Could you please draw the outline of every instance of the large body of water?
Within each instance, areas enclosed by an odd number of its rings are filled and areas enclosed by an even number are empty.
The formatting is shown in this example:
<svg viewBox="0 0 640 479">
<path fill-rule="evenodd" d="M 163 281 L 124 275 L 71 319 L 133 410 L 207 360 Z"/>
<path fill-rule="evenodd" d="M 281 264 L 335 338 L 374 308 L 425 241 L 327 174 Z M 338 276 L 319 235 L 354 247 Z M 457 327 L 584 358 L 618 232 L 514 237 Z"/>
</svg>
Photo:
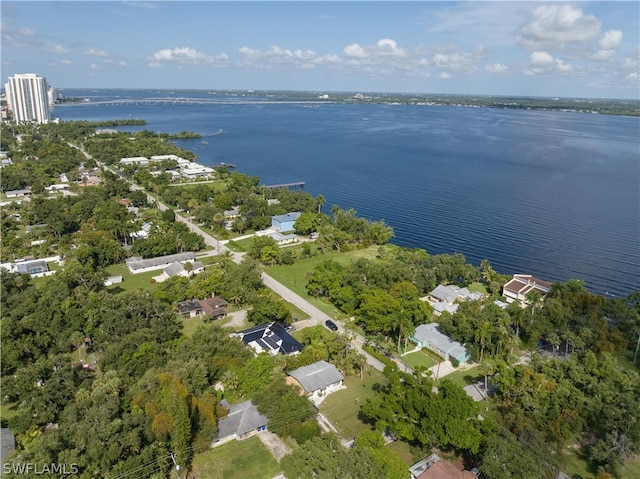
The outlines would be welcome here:
<svg viewBox="0 0 640 479">
<path fill-rule="evenodd" d="M 248 103 L 203 92 L 175 92 L 103 90 L 99 91 L 64 91 L 65 96 L 89 97 L 89 103 L 56 107 L 53 114 L 63 120 L 94 120 L 141 118 L 149 123 L 143 127 L 122 127 L 129 132 L 141 129 L 172 133 L 185 130 L 207 134 L 223 129 L 224 134 L 200 140 L 180 141 L 180 146 L 196 151 L 200 164 L 234 163 L 240 172 L 259 176 L 264 184 L 304 181 L 307 192 L 326 196 L 325 212 L 333 205 L 356 209 L 360 216 L 384 220 L 395 229 L 395 244 L 426 249 L 431 254 L 459 252 L 476 265 L 485 257 L 501 274 L 529 273 L 554 282 L 582 278 L 591 292 L 624 295 L 640 288 L 640 118 L 561 112 L 508 110 L 463 107 L 344 104 L 303 105 L 299 104 Z M 167 102 L 92 104 L 98 100 L 169 96 L 220 99 L 218 104 L 191 104 Z"/>
</svg>

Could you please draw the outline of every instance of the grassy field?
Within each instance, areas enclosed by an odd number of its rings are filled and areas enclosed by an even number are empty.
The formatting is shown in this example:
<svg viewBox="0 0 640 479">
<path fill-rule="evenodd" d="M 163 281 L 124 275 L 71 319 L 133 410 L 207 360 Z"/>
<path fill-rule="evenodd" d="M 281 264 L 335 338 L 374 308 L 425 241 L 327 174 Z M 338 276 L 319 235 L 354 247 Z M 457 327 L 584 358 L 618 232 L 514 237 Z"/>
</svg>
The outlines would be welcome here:
<svg viewBox="0 0 640 479">
<path fill-rule="evenodd" d="M 381 372 L 367 366 L 364 371 L 363 382 L 359 377 L 349 376 L 345 377 L 344 382 L 347 388 L 335 392 L 329 395 L 319 406 L 320 410 L 332 423 L 338 430 L 341 436 L 346 439 L 353 439 L 362 431 L 368 430 L 372 427 L 359 419 L 359 411 L 361 406 L 368 397 L 372 397 L 374 393 L 373 389 L 373 385 L 377 383 L 381 383 L 386 381 Z"/>
<path fill-rule="evenodd" d="M 296 293 L 327 314 L 333 317 L 344 318 L 344 315 L 337 310 L 334 306 L 314 297 L 308 295 L 306 290 L 307 278 L 307 273 L 313 271 L 314 267 L 320 263 L 327 260 L 333 260 L 347 266 L 360 258 L 375 258 L 378 252 L 378 246 L 365 249 L 351 251 L 343 253 L 333 253 L 315 256 L 307 259 L 299 259 L 292 265 L 280 265 L 264 268 L 267 273 Z"/>
<path fill-rule="evenodd" d="M 264 446 L 258 437 L 254 436 L 242 441 L 233 441 L 197 455 L 193 458 L 192 473 L 189 477 L 199 477 L 215 479 L 271 479 L 281 471 L 279 466 L 268 450 Z"/>
<path fill-rule="evenodd" d="M 411 446 L 406 442 L 397 440 L 388 444 L 387 447 L 392 451 L 396 453 L 402 460 L 407 467 L 409 467 L 417 462 L 418 459 L 414 458 L 411 452 Z"/>
</svg>

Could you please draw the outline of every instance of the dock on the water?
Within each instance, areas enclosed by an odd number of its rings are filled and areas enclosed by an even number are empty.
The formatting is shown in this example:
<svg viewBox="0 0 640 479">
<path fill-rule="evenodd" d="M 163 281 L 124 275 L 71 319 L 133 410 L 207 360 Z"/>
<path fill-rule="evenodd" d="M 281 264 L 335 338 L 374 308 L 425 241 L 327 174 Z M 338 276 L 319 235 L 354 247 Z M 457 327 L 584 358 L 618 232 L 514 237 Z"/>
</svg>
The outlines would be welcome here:
<svg viewBox="0 0 640 479">
<path fill-rule="evenodd" d="M 270 189 L 283 188 L 296 189 L 300 188 L 304 188 L 305 182 L 289 182 L 291 183 L 286 183 L 270 185 L 265 185 L 265 187 Z"/>
</svg>

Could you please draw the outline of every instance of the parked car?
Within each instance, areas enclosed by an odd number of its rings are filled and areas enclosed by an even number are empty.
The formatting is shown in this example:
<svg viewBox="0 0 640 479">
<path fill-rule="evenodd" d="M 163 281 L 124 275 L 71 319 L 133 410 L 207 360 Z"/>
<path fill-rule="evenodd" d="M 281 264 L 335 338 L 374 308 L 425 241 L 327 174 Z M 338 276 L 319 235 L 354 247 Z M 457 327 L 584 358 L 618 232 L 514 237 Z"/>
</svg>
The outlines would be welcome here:
<svg viewBox="0 0 640 479">
<path fill-rule="evenodd" d="M 334 322 L 330 320 L 326 320 L 325 322 L 325 326 L 329 329 L 333 331 L 338 331 L 338 327 Z"/>
</svg>

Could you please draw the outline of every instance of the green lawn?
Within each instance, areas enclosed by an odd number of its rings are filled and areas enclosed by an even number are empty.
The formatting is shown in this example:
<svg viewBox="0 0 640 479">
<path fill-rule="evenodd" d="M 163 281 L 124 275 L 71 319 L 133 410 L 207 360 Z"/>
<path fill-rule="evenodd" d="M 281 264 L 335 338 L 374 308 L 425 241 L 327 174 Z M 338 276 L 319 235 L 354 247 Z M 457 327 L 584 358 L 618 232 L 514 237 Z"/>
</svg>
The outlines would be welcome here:
<svg viewBox="0 0 640 479">
<path fill-rule="evenodd" d="M 123 282 L 109 287 L 106 289 L 116 292 L 123 292 L 121 291 L 132 292 L 142 289 L 148 291 L 154 291 L 159 285 L 159 283 L 152 283 L 151 278 L 162 273 L 162 271 L 160 270 L 136 274 L 131 274 L 129 270 L 125 264 L 110 265 L 105 270 L 109 276 L 123 275 Z"/>
<path fill-rule="evenodd" d="M 333 317 L 344 319 L 344 315 L 337 310 L 334 306 L 314 297 L 308 295 L 306 291 L 307 277 L 307 273 L 313 271 L 314 267 L 320 263 L 327 260 L 333 260 L 347 266 L 360 258 L 375 258 L 378 253 L 378 246 L 365 249 L 351 251 L 343 253 L 332 253 L 324 255 L 321 254 L 307 259 L 299 259 L 292 265 L 280 265 L 264 268 L 267 273 L 308 301 L 322 311 Z"/>
<path fill-rule="evenodd" d="M 382 383 L 386 381 L 381 372 L 367 366 L 364 371 L 363 381 L 361 381 L 359 376 L 349 376 L 345 377 L 344 382 L 346 388 L 330 394 L 319 406 L 320 411 L 329 419 L 339 432 L 342 437 L 346 439 L 354 439 L 360 432 L 371 429 L 371 426 L 362 422 L 358 417 L 360 409 L 366 398 L 373 396 L 374 392 L 372 388 L 375 383 Z"/>
<path fill-rule="evenodd" d="M 437 364 L 438 364 L 438 360 L 423 351 L 417 351 L 406 355 L 402 358 L 407 365 L 413 369 L 415 369 L 419 366 L 429 368 Z"/>
<path fill-rule="evenodd" d="M 483 294 L 489 294 L 488 290 L 487 289 L 484 284 L 477 282 L 473 282 L 467 286 L 467 289 L 471 292 L 479 292 Z"/>
<path fill-rule="evenodd" d="M 419 460 L 414 457 L 411 451 L 411 446 L 406 442 L 397 440 L 388 444 L 387 447 L 392 451 L 396 453 L 402 460 L 407 467 L 409 467 L 414 464 Z"/>
<path fill-rule="evenodd" d="M 215 479 L 244 479 L 248 478 L 257 479 L 271 479 L 281 472 L 279 465 L 257 436 L 242 441 L 233 441 L 197 455 L 193 457 L 191 477 L 199 477 Z"/>
<path fill-rule="evenodd" d="M 565 463 L 562 469 L 566 474 L 573 478 L 579 477 L 582 479 L 594 479 L 596 472 L 590 465 L 587 458 L 576 452 L 571 452 L 565 455 Z M 640 460 L 626 462 L 621 472 L 620 479 L 636 479 L 640 477 Z"/>
<path fill-rule="evenodd" d="M 444 377 L 443 379 L 448 379 L 462 387 L 464 387 L 484 377 L 478 373 L 478 365 L 467 370 L 461 371 L 457 371 Z"/>
</svg>

